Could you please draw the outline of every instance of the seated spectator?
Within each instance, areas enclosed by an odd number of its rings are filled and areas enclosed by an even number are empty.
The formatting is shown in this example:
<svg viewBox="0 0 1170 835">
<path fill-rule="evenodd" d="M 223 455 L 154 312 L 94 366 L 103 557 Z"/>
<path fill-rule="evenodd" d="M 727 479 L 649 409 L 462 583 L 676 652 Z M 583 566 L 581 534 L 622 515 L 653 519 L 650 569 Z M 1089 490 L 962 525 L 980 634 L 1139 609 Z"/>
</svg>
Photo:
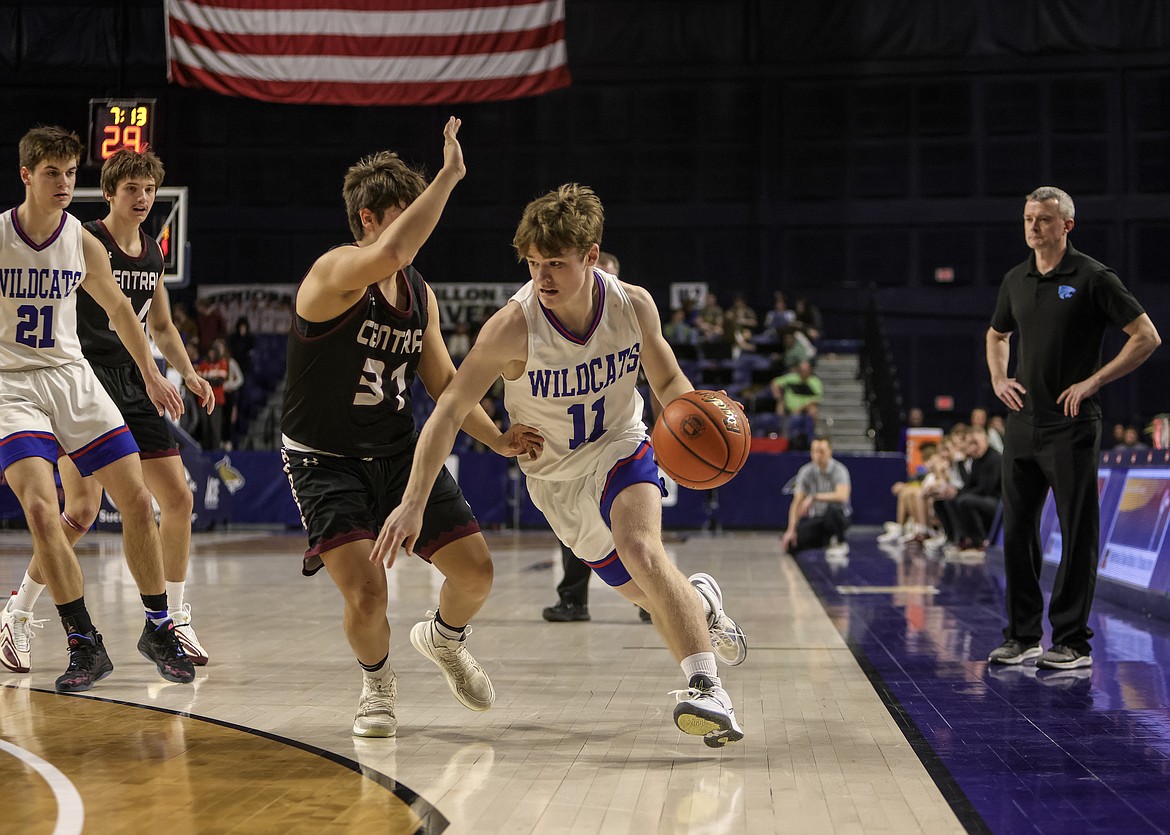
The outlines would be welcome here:
<svg viewBox="0 0 1170 835">
<path fill-rule="evenodd" d="M 808 449 L 809 440 L 815 434 L 815 424 L 823 391 L 823 383 L 812 371 L 811 365 L 804 361 L 793 371 L 773 379 L 771 383 L 772 394 L 776 400 L 776 411 L 786 425 L 786 433 L 792 449 Z"/>
<path fill-rule="evenodd" d="M 672 309 L 670 321 L 664 325 L 663 330 L 664 337 L 670 345 L 689 345 L 694 344 L 696 336 L 695 330 L 687 321 L 685 308 Z"/>
<path fill-rule="evenodd" d="M 923 478 L 917 478 L 904 482 L 900 481 L 891 486 L 891 492 L 896 498 L 896 507 L 895 522 L 884 522 L 884 531 L 876 538 L 879 543 L 905 542 L 918 537 L 924 538 L 927 530 L 927 516 L 921 492 Z M 924 444 L 921 449 L 922 459 L 929 460 L 937 451 L 935 444 Z"/>
<path fill-rule="evenodd" d="M 699 341 L 704 342 L 716 342 L 722 340 L 724 332 L 724 311 L 719 305 L 714 293 L 708 293 L 705 304 L 698 313 L 695 323 L 698 333 Z"/>
<path fill-rule="evenodd" d="M 798 298 L 794 304 L 793 309 L 796 327 L 806 334 L 809 339 L 813 341 L 820 339 L 824 331 L 822 315 L 818 308 L 810 303 L 804 296 Z"/>
<path fill-rule="evenodd" d="M 1114 451 L 1141 451 L 1148 450 L 1149 446 L 1143 442 L 1141 435 L 1137 427 L 1132 425 L 1126 425 L 1123 431 L 1122 443 L 1114 447 Z"/>
<path fill-rule="evenodd" d="M 765 332 L 769 335 L 772 341 L 779 342 L 785 333 L 793 328 L 795 321 L 795 313 L 788 308 L 784 294 L 780 291 L 776 291 L 774 295 L 774 307 L 766 314 L 764 324 Z"/>
<path fill-rule="evenodd" d="M 447 350 L 457 367 L 470 350 L 471 346 L 470 330 L 468 324 L 464 321 L 456 324 L 453 331 L 446 338 Z"/>
<path fill-rule="evenodd" d="M 759 326 L 758 317 L 755 311 L 746 301 L 742 294 L 736 293 L 732 304 L 728 311 L 732 314 L 734 323 L 737 328 L 747 328 L 750 336 Z"/>
<path fill-rule="evenodd" d="M 966 461 L 958 465 L 963 484 L 951 499 L 941 499 L 935 502 L 935 509 L 948 539 L 963 556 L 980 556 L 986 547 L 987 534 L 1000 501 L 1002 456 L 990 448 L 986 431 L 983 427 L 969 427 L 965 437 Z"/>
<path fill-rule="evenodd" d="M 987 432 L 989 444 L 996 451 L 1002 453 L 1003 447 L 1003 435 L 1001 431 L 993 429 L 990 424 L 987 410 L 981 407 L 976 407 L 972 409 L 970 417 L 970 426 L 982 428 Z"/>
<path fill-rule="evenodd" d="M 987 426 L 988 430 L 989 443 L 993 449 L 1002 454 L 1006 427 L 1005 418 L 1001 415 L 992 415 L 988 420 Z"/>
<path fill-rule="evenodd" d="M 817 349 L 803 332 L 792 330 L 783 333 L 782 340 L 783 349 L 782 360 L 785 368 L 795 369 L 802 363 L 807 363 L 811 365 L 817 354 Z"/>
<path fill-rule="evenodd" d="M 826 547 L 826 558 L 841 558 L 849 553 L 846 534 L 851 518 L 851 481 L 849 472 L 843 464 L 832 457 L 831 441 L 819 436 L 811 443 L 811 461 L 801 467 L 795 478 L 795 490 L 789 512 L 788 525 L 782 540 L 782 548 L 791 555 L 808 548 Z"/>
</svg>

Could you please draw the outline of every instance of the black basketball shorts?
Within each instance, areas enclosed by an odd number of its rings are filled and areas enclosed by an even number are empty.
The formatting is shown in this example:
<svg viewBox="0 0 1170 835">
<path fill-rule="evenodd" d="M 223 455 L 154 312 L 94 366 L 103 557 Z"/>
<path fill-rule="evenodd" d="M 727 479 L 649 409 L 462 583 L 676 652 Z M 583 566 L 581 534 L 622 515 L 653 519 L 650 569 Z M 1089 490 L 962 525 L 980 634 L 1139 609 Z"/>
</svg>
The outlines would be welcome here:
<svg viewBox="0 0 1170 835">
<path fill-rule="evenodd" d="M 142 375 L 136 365 L 120 366 L 109 366 L 91 363 L 93 371 L 121 413 L 131 433 L 138 445 L 142 460 L 179 455 L 178 445 L 167 418 L 160 415 L 148 396 Z"/>
<path fill-rule="evenodd" d="M 285 470 L 309 540 L 309 548 L 304 554 L 302 572 L 306 577 L 315 574 L 323 565 L 320 554 L 353 541 L 376 539 L 387 516 L 399 504 L 408 480 L 414 447 L 399 457 L 367 459 L 329 456 L 282 449 Z M 436 551 L 456 540 L 480 532 L 480 527 L 455 480 L 444 467 L 436 481 L 427 503 L 415 552 L 428 562 Z"/>
</svg>

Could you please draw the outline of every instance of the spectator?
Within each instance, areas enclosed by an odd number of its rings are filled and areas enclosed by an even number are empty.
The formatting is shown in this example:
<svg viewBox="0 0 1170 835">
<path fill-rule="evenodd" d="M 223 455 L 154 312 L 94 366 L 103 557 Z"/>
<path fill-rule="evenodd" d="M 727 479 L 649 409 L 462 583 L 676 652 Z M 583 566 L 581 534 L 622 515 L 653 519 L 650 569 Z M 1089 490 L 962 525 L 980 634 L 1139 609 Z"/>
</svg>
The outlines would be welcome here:
<svg viewBox="0 0 1170 835">
<path fill-rule="evenodd" d="M 471 344 L 470 331 L 468 325 L 464 320 L 456 324 L 454 329 L 446 338 L 448 352 L 457 366 L 470 350 Z"/>
<path fill-rule="evenodd" d="M 811 461 L 800 468 L 795 479 L 795 490 L 789 512 L 788 525 L 782 540 L 782 548 L 791 555 L 808 548 L 826 547 L 826 558 L 841 558 L 850 552 L 846 537 L 851 517 L 851 479 L 848 471 L 844 465 L 832 457 L 831 443 L 827 438 L 817 437 L 811 443 Z"/>
<path fill-rule="evenodd" d="M 618 258 L 611 253 L 601 251 L 598 256 L 597 265 L 599 269 L 612 275 L 618 278 L 620 270 L 620 264 Z"/>
<path fill-rule="evenodd" d="M 171 310 L 172 320 L 182 339 L 185 345 L 198 340 L 198 331 L 195 323 L 191 318 L 183 304 L 176 302 L 172 306 Z"/>
<path fill-rule="evenodd" d="M 235 360 L 239 366 L 241 372 L 245 375 L 251 374 L 251 353 L 255 344 L 255 339 L 252 333 L 250 323 L 247 317 L 239 317 L 236 321 L 234 329 L 227 339 L 228 356 Z"/>
<path fill-rule="evenodd" d="M 759 327 L 758 317 L 755 311 L 746 301 L 742 294 L 737 293 L 729 310 L 733 317 L 733 322 L 736 327 L 741 329 L 745 328 L 749 330 L 749 335 Z"/>
<path fill-rule="evenodd" d="M 724 335 L 724 310 L 719 306 L 715 293 L 708 293 L 705 304 L 699 312 L 695 323 L 698 331 L 699 341 L 704 342 L 717 342 L 722 340 Z"/>
<path fill-rule="evenodd" d="M 965 451 L 968 457 L 958 465 L 962 483 L 952 499 L 941 499 L 935 503 L 935 509 L 948 540 L 953 543 L 962 556 L 981 556 L 986 546 L 987 534 L 999 503 L 1002 483 L 1002 456 L 989 446 L 986 428 L 972 425 L 965 434 Z"/>
<path fill-rule="evenodd" d="M 196 327 L 201 350 L 209 351 L 212 344 L 216 339 L 226 338 L 227 334 L 226 324 L 222 315 L 217 306 L 213 305 L 207 298 L 199 298 L 196 303 Z"/>
<path fill-rule="evenodd" d="M 229 364 L 224 354 L 223 341 L 217 340 L 212 342 L 207 355 L 199 361 L 195 370 L 211 384 L 215 403 L 216 410 L 225 410 L 226 396 L 224 386 L 230 374 Z M 199 440 L 204 449 L 217 450 L 222 447 L 222 420 L 214 414 L 212 418 L 203 422 L 203 433 Z"/>
<path fill-rule="evenodd" d="M 782 337 L 782 343 L 784 350 L 782 356 L 783 367 L 787 369 L 797 369 L 801 363 L 807 363 L 811 365 L 817 354 L 817 350 L 803 332 L 796 330 L 787 330 Z"/>
<path fill-rule="evenodd" d="M 221 437 L 223 441 L 223 448 L 230 451 L 234 448 L 234 443 L 239 417 L 239 404 L 238 393 L 245 381 L 245 376 L 241 367 L 223 341 L 218 342 L 228 363 L 228 376 L 224 383 L 225 404 L 222 415 L 217 415 L 221 421 Z"/>
<path fill-rule="evenodd" d="M 1114 447 L 1114 451 L 1141 451 L 1148 450 L 1149 446 L 1143 442 L 1141 435 L 1137 427 L 1132 425 L 1124 426 L 1123 432 L 1122 443 Z"/>
<path fill-rule="evenodd" d="M 885 522 L 883 533 L 876 538 L 879 543 L 903 542 L 919 536 L 925 537 L 927 526 L 927 517 L 921 494 L 923 478 L 915 478 L 906 482 L 896 482 L 890 489 L 896 500 L 896 509 L 895 522 Z M 923 458 L 927 461 L 936 451 L 934 444 L 924 444 L 921 451 Z"/>
<path fill-rule="evenodd" d="M 989 444 L 996 451 L 1002 453 L 1003 445 L 1003 437 L 1001 432 L 992 429 L 989 423 L 989 418 L 987 410 L 982 407 L 976 407 L 972 409 L 970 417 L 970 426 L 981 428 L 987 432 Z"/>
<path fill-rule="evenodd" d="M 672 310 L 670 321 L 663 328 L 664 337 L 671 346 L 695 344 L 696 330 L 687 322 L 685 309 L 680 307 Z"/>
<path fill-rule="evenodd" d="M 796 300 L 793 310 L 795 318 L 795 325 L 813 341 L 820 339 L 823 334 L 823 318 L 818 308 L 810 303 L 803 295 Z"/>
<path fill-rule="evenodd" d="M 773 341 L 780 342 L 785 333 L 792 329 L 795 321 L 795 313 L 788 308 L 784 294 L 777 290 L 774 295 L 774 307 L 766 313 L 764 325 L 765 331 Z"/>
<path fill-rule="evenodd" d="M 793 449 L 808 449 L 809 440 L 815 434 L 815 424 L 823 391 L 823 383 L 812 371 L 810 363 L 804 361 L 795 370 L 773 379 L 771 383 L 771 390 L 776 402 L 777 414 L 781 416 L 782 423 L 786 422 L 786 434 Z"/>
</svg>

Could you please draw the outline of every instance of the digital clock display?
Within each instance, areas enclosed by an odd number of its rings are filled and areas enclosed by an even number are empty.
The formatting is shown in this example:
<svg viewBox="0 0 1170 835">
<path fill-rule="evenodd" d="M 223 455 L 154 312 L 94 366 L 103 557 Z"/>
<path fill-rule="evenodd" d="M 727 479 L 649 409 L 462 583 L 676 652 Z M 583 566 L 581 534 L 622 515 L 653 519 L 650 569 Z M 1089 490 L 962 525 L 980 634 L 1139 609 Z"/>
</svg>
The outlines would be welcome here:
<svg viewBox="0 0 1170 835">
<path fill-rule="evenodd" d="M 90 99 L 90 123 L 88 147 L 88 162 L 92 165 L 100 165 L 118 150 L 125 147 L 141 152 L 153 144 L 153 133 L 155 117 L 155 99 L 118 100 L 114 99 Z"/>
</svg>

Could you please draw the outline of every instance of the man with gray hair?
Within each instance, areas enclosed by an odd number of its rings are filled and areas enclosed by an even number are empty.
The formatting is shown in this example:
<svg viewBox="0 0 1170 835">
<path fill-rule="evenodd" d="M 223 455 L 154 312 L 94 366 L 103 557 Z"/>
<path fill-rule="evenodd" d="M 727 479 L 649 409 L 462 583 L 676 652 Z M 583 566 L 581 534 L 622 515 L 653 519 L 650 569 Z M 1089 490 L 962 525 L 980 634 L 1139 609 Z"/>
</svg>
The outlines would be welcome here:
<svg viewBox="0 0 1170 835">
<path fill-rule="evenodd" d="M 1003 643 L 988 655 L 991 664 L 1015 665 L 1036 657 L 1038 668 L 1069 669 L 1088 667 L 1092 664 L 1088 619 L 1096 580 L 1099 527 L 1097 464 L 1101 433 L 1101 410 L 1096 396 L 1101 387 L 1139 367 L 1162 341 L 1144 309 L 1110 268 L 1074 249 L 1067 239 L 1075 224 L 1072 197 L 1056 187 L 1041 187 L 1026 197 L 1023 216 L 1026 245 L 1033 251 L 1029 258 L 1006 274 L 986 337 L 987 360 L 994 392 L 1010 410 L 1004 437 L 1002 485 L 1007 624 Z M 1038 519 L 1051 486 L 1062 533 L 1062 555 L 1049 608 L 1053 644 L 1047 652 L 1041 652 L 1043 597 L 1039 580 L 1042 562 Z M 1120 327 L 1129 337 L 1116 356 L 1102 365 L 1103 337 L 1108 325 Z M 1011 333 L 1019 331 L 1016 377 L 1008 377 Z"/>
</svg>

